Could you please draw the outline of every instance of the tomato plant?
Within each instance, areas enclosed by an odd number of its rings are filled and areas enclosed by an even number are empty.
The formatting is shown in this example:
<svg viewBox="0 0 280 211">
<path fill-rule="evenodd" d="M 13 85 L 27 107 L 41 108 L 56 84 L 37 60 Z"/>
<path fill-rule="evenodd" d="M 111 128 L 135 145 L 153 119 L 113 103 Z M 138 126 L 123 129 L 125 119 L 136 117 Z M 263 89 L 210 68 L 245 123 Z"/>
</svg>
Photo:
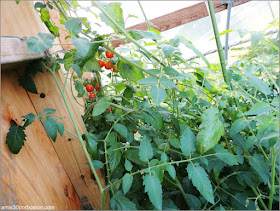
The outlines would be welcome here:
<svg viewBox="0 0 280 211">
<path fill-rule="evenodd" d="M 178 36 L 168 40 L 164 39 L 156 29 L 145 31 L 136 30 L 126 31 L 121 6 L 117 2 L 100 4 L 96 1 L 91 1 L 101 12 L 100 19 L 115 31 L 115 35 L 98 35 L 81 18 L 69 18 L 64 11 L 74 11 L 79 2 L 60 2 L 52 1 L 53 5 L 59 10 L 76 49 L 67 51 L 62 59 L 58 56 L 47 57 L 43 64 L 54 76 L 59 64 L 63 63 L 67 73 L 66 81 L 70 73 L 78 94 L 74 98 L 85 96 L 84 84 L 93 91 L 95 85 L 96 93 L 89 94 L 89 99 L 85 98 L 83 119 L 88 132 L 82 135 L 76 127 L 77 136 L 83 146 L 88 162 L 99 186 L 103 209 L 106 201 L 104 192 L 110 192 L 110 210 L 133 210 L 137 209 L 150 210 L 180 209 L 251 210 L 261 209 L 270 210 L 279 208 L 279 77 L 277 56 L 279 52 L 279 35 L 255 39 L 252 35 L 250 52 L 245 59 L 241 58 L 226 67 L 215 19 L 212 1 L 208 2 L 220 60 L 220 64 L 213 64 L 186 38 Z M 25 115 L 25 125 L 11 128 L 7 138 L 7 143 L 12 152 L 18 153 L 25 139 L 24 127 L 33 122 L 33 115 Z M 133 43 L 114 49 L 106 44 L 121 35 Z M 186 61 L 178 45 L 182 45 L 196 53 L 200 60 Z M 44 44 L 40 50 L 43 52 L 55 35 L 41 36 Z M 13 148 L 14 139 L 13 133 L 17 130 L 21 138 L 16 149 Z M 106 187 L 102 186 L 95 169 L 100 169 L 106 181 Z M 31 52 L 38 51 L 34 46 L 34 38 L 30 38 L 26 41 Z M 91 72 L 95 77 L 87 81 L 81 76 L 85 71 Z M 105 69 L 114 69 L 111 71 L 101 70 L 103 51 L 106 55 Z M 56 121 L 47 119 L 46 127 L 54 125 Z M 266 45 L 267 52 L 259 50 L 261 45 Z M 52 67 L 46 67 L 45 61 L 51 61 Z M 104 85 L 104 75 L 111 80 Z M 67 106 L 67 101 L 60 86 L 59 88 Z M 56 137 L 58 129 L 48 135 Z M 146 46 L 155 46 L 154 50 L 148 50 Z M 26 72 L 26 78 L 31 81 L 30 76 Z M 18 80 L 24 86 L 25 80 Z"/>
</svg>

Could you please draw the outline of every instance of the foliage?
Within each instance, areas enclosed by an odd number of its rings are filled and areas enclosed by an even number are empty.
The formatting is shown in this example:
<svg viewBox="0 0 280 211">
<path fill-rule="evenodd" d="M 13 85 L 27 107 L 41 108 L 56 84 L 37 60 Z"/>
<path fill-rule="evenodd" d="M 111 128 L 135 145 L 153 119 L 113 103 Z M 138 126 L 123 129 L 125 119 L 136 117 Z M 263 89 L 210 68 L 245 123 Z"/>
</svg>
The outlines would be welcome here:
<svg viewBox="0 0 280 211">
<path fill-rule="evenodd" d="M 110 209 L 129 210 L 142 209 L 146 210 L 155 209 L 232 209 L 236 210 L 249 209 L 278 209 L 279 192 L 274 184 L 279 185 L 279 176 L 275 169 L 279 170 L 278 154 L 279 150 L 279 74 L 272 66 L 279 66 L 275 52 L 280 53 L 273 46 L 273 55 L 252 57 L 238 60 L 226 70 L 229 78 L 229 84 L 223 81 L 220 64 L 212 64 L 189 41 L 180 36 L 166 41 L 157 30 L 140 31 L 136 30 L 125 32 L 123 13 L 119 3 L 97 3 L 93 0 L 93 5 L 101 10 L 100 19 L 115 30 L 115 38 L 122 35 L 134 43 L 113 49 L 104 43 L 114 40 L 111 35 L 98 35 L 94 33 L 84 19 L 79 17 L 69 19 L 64 11 L 75 12 L 79 5 L 76 1 L 55 3 L 63 18 L 63 22 L 76 49 L 70 50 L 61 58 L 57 56 L 48 58 L 53 64 L 54 71 L 59 63 L 64 64 L 67 74 L 71 73 L 78 96 L 73 95 L 74 98 L 84 97 L 85 105 L 84 122 L 88 132 L 82 135 L 87 144 L 86 148 L 92 159 L 88 164 L 101 169 L 107 184 L 105 188 L 99 187 L 102 197 L 105 191 L 110 191 Z M 7 143 L 12 153 L 18 153 L 25 141 L 24 128 L 34 121 L 34 117 L 26 115 L 26 126 L 12 126 L 7 137 Z M 55 141 L 58 131 L 61 136 L 65 128 L 49 116 L 54 111 L 44 109 L 44 116 L 39 116 L 49 136 Z M 194 61 L 185 61 L 179 47 L 180 43 L 194 51 L 204 61 L 203 65 L 197 66 Z M 42 40 L 31 38 L 30 51 L 42 51 L 51 46 L 51 36 L 41 36 Z M 97 59 L 112 62 L 120 72 L 105 70 L 97 65 Z M 89 84 L 100 87 L 94 91 L 96 98 L 89 99 L 84 87 Z M 260 42 L 265 42 L 266 37 L 256 35 L 252 37 L 252 49 Z M 82 74 L 87 71 L 93 73 L 94 79 L 85 80 Z M 107 49 L 115 54 L 113 58 L 106 58 L 103 52 Z M 105 78 L 111 79 L 106 85 L 102 84 Z M 46 8 L 40 4 L 41 10 Z M 101 202 L 104 206 L 104 197 Z M 276 41 L 279 43 L 279 35 Z M 69 68 L 73 68 L 73 74 Z"/>
</svg>

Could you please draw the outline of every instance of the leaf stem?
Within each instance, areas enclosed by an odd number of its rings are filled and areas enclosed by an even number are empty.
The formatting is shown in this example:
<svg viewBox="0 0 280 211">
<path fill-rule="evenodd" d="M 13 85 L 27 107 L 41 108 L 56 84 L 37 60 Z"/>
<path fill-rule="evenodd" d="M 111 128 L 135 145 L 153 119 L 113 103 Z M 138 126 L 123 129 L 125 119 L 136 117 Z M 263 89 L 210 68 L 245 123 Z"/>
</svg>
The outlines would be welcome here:
<svg viewBox="0 0 280 211">
<path fill-rule="evenodd" d="M 261 197 L 259 197 L 260 201 L 262 205 L 265 210 L 269 210 L 268 209 Z M 251 186 L 251 188 L 257 197 L 260 195 L 255 188 Z"/>
<path fill-rule="evenodd" d="M 258 102 L 263 102 L 261 101 L 260 100 L 256 98 L 251 95 L 240 86 L 233 80 L 231 80 L 232 83 L 237 86 L 240 90 L 251 98 Z"/>
<path fill-rule="evenodd" d="M 145 19 L 146 25 L 147 23 L 148 28 L 152 28 L 151 27 L 149 20 L 147 18 L 142 6 L 139 0 L 137 0 L 143 14 Z"/>
<path fill-rule="evenodd" d="M 70 131 L 66 129 L 63 129 L 70 134 L 78 139 L 79 139 L 79 137 Z"/>
<path fill-rule="evenodd" d="M 191 162 L 192 160 L 196 160 L 201 158 L 204 157 L 214 156 L 218 154 L 216 153 L 217 154 L 212 154 L 200 156 L 197 157 L 184 160 L 168 162 L 169 163 L 164 163 L 153 166 L 147 168 L 141 169 L 137 171 L 130 174 L 131 176 L 132 174 L 132 176 L 142 172 L 145 170 L 147 170 L 155 168 L 162 166 L 168 165 L 171 164 L 176 164 L 180 163 Z M 122 182 L 123 178 L 122 178 L 118 180 L 112 184 L 105 187 L 104 190 L 105 191 L 106 191 L 113 186 L 119 183 L 120 182 Z"/>
<path fill-rule="evenodd" d="M 271 188 L 269 196 L 269 199 L 268 210 L 272 210 L 273 198 L 275 190 L 275 172 L 276 156 L 274 150 L 274 146 L 271 147 L 272 164 L 271 180 Z"/>
</svg>

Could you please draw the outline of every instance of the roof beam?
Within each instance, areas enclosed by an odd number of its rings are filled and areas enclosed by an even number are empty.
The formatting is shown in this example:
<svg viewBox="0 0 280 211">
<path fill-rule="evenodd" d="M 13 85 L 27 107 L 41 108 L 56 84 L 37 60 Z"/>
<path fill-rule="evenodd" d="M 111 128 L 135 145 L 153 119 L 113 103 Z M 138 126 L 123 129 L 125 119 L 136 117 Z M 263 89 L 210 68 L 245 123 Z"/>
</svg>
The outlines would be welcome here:
<svg viewBox="0 0 280 211">
<path fill-rule="evenodd" d="M 162 32 L 176 27 L 202 18 L 208 16 L 208 11 L 206 7 L 205 2 L 203 2 L 192 6 L 178 10 L 174 12 L 149 20 L 151 22 L 156 26 L 159 27 L 156 29 Z M 226 4 L 222 4 L 221 0 L 217 1 L 213 1 L 213 4 L 215 12 L 220 12 L 227 9 L 227 5 Z M 147 30 L 148 28 L 146 22 L 145 22 L 126 28 L 126 30 Z M 237 6 L 248 2 L 251 0 L 235 0 L 233 6 Z M 124 41 L 116 41 L 112 43 L 114 47 L 117 47 L 125 43 Z"/>
</svg>

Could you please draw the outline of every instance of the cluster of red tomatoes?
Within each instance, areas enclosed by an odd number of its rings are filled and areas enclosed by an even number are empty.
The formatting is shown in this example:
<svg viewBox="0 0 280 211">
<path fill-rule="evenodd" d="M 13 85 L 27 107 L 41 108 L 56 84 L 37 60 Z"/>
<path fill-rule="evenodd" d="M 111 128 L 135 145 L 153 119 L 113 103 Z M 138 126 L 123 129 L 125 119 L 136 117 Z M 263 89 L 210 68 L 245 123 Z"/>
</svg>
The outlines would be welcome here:
<svg viewBox="0 0 280 211">
<path fill-rule="evenodd" d="M 104 67 L 105 67 L 105 69 L 109 70 L 113 68 L 113 72 L 114 72 L 118 73 L 119 71 L 118 67 L 117 66 L 113 64 L 111 60 L 109 60 L 105 62 L 104 61 L 100 59 L 99 61 L 98 59 L 98 62 L 101 68 Z M 110 51 L 107 50 L 105 53 L 106 57 L 109 59 L 113 58 L 114 54 Z"/>
<path fill-rule="evenodd" d="M 93 92 L 94 88 L 94 86 L 92 85 L 87 85 L 86 88 L 87 92 L 89 92 L 90 94 L 89 95 L 89 99 L 92 99 L 96 97 L 96 94 L 95 93 L 90 93 L 92 92 Z M 98 91 L 99 86 L 97 85 L 96 84 L 95 90 Z"/>
</svg>

